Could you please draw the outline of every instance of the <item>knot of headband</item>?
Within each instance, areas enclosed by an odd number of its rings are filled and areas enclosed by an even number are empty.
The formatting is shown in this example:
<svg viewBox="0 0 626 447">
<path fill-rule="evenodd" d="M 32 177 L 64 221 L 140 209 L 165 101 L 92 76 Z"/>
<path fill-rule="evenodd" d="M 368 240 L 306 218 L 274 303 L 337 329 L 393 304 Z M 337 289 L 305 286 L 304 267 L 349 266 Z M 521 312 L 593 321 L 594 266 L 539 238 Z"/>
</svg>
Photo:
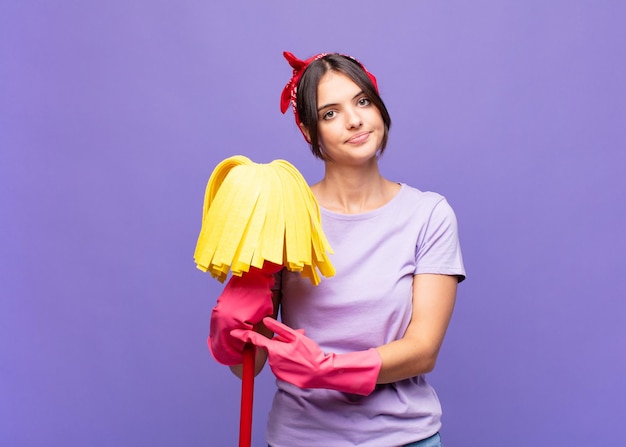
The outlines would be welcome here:
<svg viewBox="0 0 626 447">
<path fill-rule="evenodd" d="M 291 103 L 297 125 L 299 126 L 301 123 L 296 107 L 296 103 L 297 87 L 300 80 L 307 67 L 313 62 L 327 55 L 329 53 L 320 53 L 309 58 L 303 61 L 294 56 L 292 53 L 285 51 L 283 55 L 293 69 L 293 73 L 291 78 L 284 88 L 281 95 L 280 106 L 281 112 L 284 114 L 289 107 L 290 102 Z M 342 55 L 358 63 L 359 65 L 369 77 L 377 92 L 378 92 L 378 88 L 376 78 L 357 60 L 350 56 Z"/>
</svg>

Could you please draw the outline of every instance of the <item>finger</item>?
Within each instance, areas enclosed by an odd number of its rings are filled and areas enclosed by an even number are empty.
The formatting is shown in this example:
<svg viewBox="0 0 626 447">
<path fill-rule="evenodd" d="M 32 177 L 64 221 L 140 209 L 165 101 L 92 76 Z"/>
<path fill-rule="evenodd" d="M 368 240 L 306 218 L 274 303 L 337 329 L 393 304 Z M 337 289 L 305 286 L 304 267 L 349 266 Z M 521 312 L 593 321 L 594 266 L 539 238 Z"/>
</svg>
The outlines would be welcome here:
<svg viewBox="0 0 626 447">
<path fill-rule="evenodd" d="M 230 331 L 230 335 L 234 338 L 235 338 L 244 342 L 248 342 L 248 336 L 249 330 L 241 329 L 234 329 Z"/>
<path fill-rule="evenodd" d="M 252 330 L 233 329 L 230 333 L 230 335 L 237 339 L 244 341 L 242 342 L 251 343 L 256 346 L 266 348 L 273 341 L 262 335 Z"/>
<path fill-rule="evenodd" d="M 275 339 L 286 342 L 291 343 L 300 335 L 300 331 L 297 331 L 282 323 L 270 317 L 263 318 L 263 322 L 267 328 L 276 334 Z"/>
<path fill-rule="evenodd" d="M 238 329 L 233 329 L 229 332 L 232 337 L 242 341 L 243 343 L 251 342 L 251 339 L 254 335 L 254 331 L 248 330 L 249 329 L 244 329 L 236 328 Z"/>
</svg>

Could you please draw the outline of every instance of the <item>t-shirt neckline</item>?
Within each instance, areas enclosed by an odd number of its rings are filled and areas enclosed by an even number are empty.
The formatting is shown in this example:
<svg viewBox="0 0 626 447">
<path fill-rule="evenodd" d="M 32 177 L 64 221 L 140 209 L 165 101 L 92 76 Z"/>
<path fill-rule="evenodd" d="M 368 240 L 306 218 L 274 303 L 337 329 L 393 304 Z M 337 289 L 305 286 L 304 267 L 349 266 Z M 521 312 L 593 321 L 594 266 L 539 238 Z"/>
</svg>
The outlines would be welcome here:
<svg viewBox="0 0 626 447">
<path fill-rule="evenodd" d="M 361 213 L 349 214 L 340 213 L 329 210 L 320 205 L 321 214 L 335 219 L 348 220 L 364 220 L 378 215 L 384 212 L 394 204 L 404 192 L 406 189 L 406 183 L 399 183 L 400 189 L 396 193 L 389 201 L 377 208 L 372 210 Z"/>
</svg>

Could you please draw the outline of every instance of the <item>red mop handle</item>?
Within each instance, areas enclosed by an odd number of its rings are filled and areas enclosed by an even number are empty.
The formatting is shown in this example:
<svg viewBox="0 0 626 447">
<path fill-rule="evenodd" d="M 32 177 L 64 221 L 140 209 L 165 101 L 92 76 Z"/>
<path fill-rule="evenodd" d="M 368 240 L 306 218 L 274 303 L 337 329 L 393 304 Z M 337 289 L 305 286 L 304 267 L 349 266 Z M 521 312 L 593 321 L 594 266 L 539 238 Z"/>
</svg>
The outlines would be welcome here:
<svg viewBox="0 0 626 447">
<path fill-rule="evenodd" d="M 240 427 L 239 447 L 251 447 L 252 418 L 253 406 L 254 384 L 255 362 L 255 353 L 256 349 L 253 344 L 247 343 L 244 348 L 243 353 L 242 387 L 241 398 Z"/>
</svg>

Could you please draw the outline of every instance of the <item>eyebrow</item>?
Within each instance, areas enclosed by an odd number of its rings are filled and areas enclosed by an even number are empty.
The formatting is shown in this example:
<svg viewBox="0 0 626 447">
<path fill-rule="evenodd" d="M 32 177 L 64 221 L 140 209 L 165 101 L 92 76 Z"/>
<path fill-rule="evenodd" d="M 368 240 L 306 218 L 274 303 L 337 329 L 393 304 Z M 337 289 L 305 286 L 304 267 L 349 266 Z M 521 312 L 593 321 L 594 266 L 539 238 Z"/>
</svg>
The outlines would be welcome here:
<svg viewBox="0 0 626 447">
<path fill-rule="evenodd" d="M 330 103 L 332 104 L 327 104 L 320 107 L 316 110 L 319 112 L 324 109 L 330 107 L 332 107 L 337 105 L 337 103 Z M 357 94 L 353 96 L 353 100 L 360 96 L 364 94 L 364 91 L 362 90 L 357 93 Z"/>
</svg>

